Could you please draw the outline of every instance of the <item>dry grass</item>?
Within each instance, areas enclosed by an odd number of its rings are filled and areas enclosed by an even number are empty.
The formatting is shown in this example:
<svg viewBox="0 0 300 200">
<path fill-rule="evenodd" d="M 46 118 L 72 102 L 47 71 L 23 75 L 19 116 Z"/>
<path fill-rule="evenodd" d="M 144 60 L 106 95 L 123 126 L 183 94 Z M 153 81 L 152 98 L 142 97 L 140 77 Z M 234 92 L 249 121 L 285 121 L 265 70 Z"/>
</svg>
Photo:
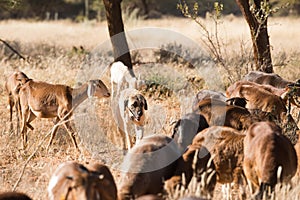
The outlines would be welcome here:
<svg viewBox="0 0 300 200">
<path fill-rule="evenodd" d="M 110 88 L 109 79 L 109 73 L 105 70 L 112 59 L 111 54 L 100 45 L 108 39 L 106 23 L 79 23 L 75 24 L 68 21 L 48 22 L 0 21 L 0 38 L 9 41 L 23 54 L 30 57 L 29 62 L 20 61 L 14 57 L 8 60 L 9 51 L 0 44 L 0 122 L 1 126 L 0 135 L 0 181 L 1 187 L 0 191 L 11 190 L 18 179 L 25 162 L 52 127 L 52 120 L 38 119 L 33 122 L 34 131 L 29 131 L 29 144 L 26 150 L 21 149 L 20 136 L 9 130 L 8 111 L 6 107 L 6 96 L 3 86 L 6 77 L 17 68 L 24 71 L 29 77 L 48 82 L 65 84 L 75 86 L 78 82 L 82 82 L 92 78 L 101 78 Z M 112 169 L 118 183 L 119 173 L 117 168 L 123 157 L 123 153 L 118 147 L 118 138 L 115 122 L 111 114 L 112 105 L 110 99 L 92 100 L 85 101 L 77 110 L 75 116 L 75 123 L 81 143 L 80 144 L 81 153 L 76 152 L 72 145 L 71 141 L 64 129 L 60 129 L 49 151 L 45 151 L 46 144 L 41 147 L 26 166 L 25 172 L 17 188 L 18 191 L 24 191 L 35 199 L 46 199 L 46 188 L 51 174 L 60 163 L 69 160 L 76 160 L 83 163 L 100 161 L 109 165 Z M 201 80 L 207 76 L 216 81 L 214 72 L 188 68 L 171 63 L 141 64 L 135 67 L 136 73 L 149 82 L 155 82 L 157 85 L 144 91 L 148 99 L 149 109 L 146 130 L 147 134 L 156 133 L 171 134 L 172 127 L 169 123 L 190 111 L 190 104 L 193 96 L 202 86 L 209 87 L 208 83 L 204 84 Z M 275 71 L 287 79 L 295 80 L 300 77 L 299 37 L 300 19 L 292 18 L 277 18 L 270 20 L 270 31 L 273 57 L 275 65 Z M 238 59 L 242 47 L 246 52 L 250 52 L 251 44 L 249 30 L 243 18 L 226 17 L 221 25 L 220 34 L 227 52 L 232 59 Z M 182 34 L 199 43 L 202 37 L 197 26 L 187 19 L 167 18 L 161 20 L 133 21 L 125 22 L 127 31 L 143 27 L 154 27 L 165 28 Z M 292 199 L 300 191 L 297 187 L 291 191 L 283 190 L 278 191 L 277 199 Z M 141 55 L 137 57 L 147 61 L 157 61 L 151 49 L 144 52 L 140 51 Z M 172 93 L 166 95 L 165 90 L 161 85 L 166 86 Z M 87 52 L 91 52 L 99 57 L 89 58 Z M 150 40 L 141 34 L 137 40 Z M 81 45 L 86 52 L 76 51 L 74 47 L 79 49 Z M 134 46 L 136 38 L 128 38 Z M 191 77 L 200 82 L 191 82 Z M 210 27 L 210 20 L 204 21 Z M 240 66 L 231 66 L 233 70 Z M 223 68 L 218 73 L 225 73 Z M 223 86 L 230 84 L 225 82 Z M 222 197 L 217 195 L 217 199 Z"/>
</svg>

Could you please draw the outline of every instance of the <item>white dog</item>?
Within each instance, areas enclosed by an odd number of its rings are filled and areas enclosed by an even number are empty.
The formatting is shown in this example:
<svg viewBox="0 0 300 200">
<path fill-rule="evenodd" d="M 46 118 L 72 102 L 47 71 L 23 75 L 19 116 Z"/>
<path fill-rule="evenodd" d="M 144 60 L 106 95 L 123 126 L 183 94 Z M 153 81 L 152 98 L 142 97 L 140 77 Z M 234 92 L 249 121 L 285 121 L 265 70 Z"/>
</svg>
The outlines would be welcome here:
<svg viewBox="0 0 300 200">
<path fill-rule="evenodd" d="M 127 149 L 131 148 L 133 144 L 132 143 L 131 135 L 133 135 L 132 132 L 133 126 L 135 131 L 136 143 L 138 143 L 143 137 L 144 132 L 145 114 L 145 110 L 147 110 L 148 109 L 147 102 L 143 95 L 139 93 L 139 91 L 132 89 L 128 88 L 130 89 L 126 89 L 121 92 L 118 104 L 119 119 L 118 120 L 119 128 L 123 133 L 125 137 L 125 139 L 123 136 L 123 142 L 127 144 Z"/>
</svg>

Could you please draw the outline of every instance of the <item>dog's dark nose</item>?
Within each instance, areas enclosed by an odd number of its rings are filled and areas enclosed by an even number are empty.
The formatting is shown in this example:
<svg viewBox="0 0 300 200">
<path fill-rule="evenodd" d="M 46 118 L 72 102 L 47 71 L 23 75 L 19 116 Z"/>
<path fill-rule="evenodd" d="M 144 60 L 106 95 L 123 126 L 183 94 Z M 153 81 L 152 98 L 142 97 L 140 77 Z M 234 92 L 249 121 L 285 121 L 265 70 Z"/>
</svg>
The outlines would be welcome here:
<svg viewBox="0 0 300 200">
<path fill-rule="evenodd" d="M 141 116 L 143 114 L 141 110 L 137 112 L 138 116 Z"/>
</svg>

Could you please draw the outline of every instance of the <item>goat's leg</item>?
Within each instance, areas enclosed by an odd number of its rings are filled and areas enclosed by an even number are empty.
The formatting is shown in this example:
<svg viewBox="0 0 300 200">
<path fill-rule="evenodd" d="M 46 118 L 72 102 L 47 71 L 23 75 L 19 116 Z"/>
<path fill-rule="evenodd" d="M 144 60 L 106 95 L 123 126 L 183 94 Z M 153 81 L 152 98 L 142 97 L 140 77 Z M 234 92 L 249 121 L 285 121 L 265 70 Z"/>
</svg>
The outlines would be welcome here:
<svg viewBox="0 0 300 200">
<path fill-rule="evenodd" d="M 10 131 L 14 130 L 13 129 L 12 115 L 13 113 L 14 101 L 11 95 L 9 95 L 8 100 L 10 115 Z"/>
<path fill-rule="evenodd" d="M 28 117 L 29 115 L 29 108 L 26 108 L 22 110 L 22 121 L 21 134 L 22 144 L 22 148 L 25 149 L 26 144 L 25 139 L 26 141 L 25 136 L 27 133 L 27 125 L 26 127 Z"/>
<path fill-rule="evenodd" d="M 68 133 L 72 140 L 72 142 L 75 148 L 79 150 L 78 147 L 75 136 L 75 132 L 72 127 L 70 122 L 66 122 L 64 125 L 65 128 L 67 129 Z"/>
<path fill-rule="evenodd" d="M 12 96 L 10 95 L 9 94 L 8 101 L 10 113 L 10 122 L 12 122 L 12 117 L 14 104 L 14 100 Z"/>
<path fill-rule="evenodd" d="M 32 131 L 33 129 L 34 128 L 30 125 L 30 121 L 31 122 L 37 117 L 32 113 L 30 112 L 27 120 L 25 121 L 27 121 L 26 126 L 27 127 L 29 127 Z M 27 144 L 27 131 L 24 137 L 25 137 L 25 141 Z"/>
<path fill-rule="evenodd" d="M 17 124 L 17 135 L 19 134 L 20 130 L 20 119 L 22 116 L 21 111 L 21 107 L 19 98 L 18 96 L 15 100 L 15 108 L 16 112 Z M 34 129 L 32 129 L 29 127 L 32 131 Z"/>
<path fill-rule="evenodd" d="M 26 119 L 25 117 L 22 121 L 21 132 L 22 146 L 23 150 L 24 148 L 25 150 L 26 144 L 25 140 L 27 140 L 25 137 L 25 136 L 27 133 Z"/>
<path fill-rule="evenodd" d="M 21 132 L 22 144 L 22 148 L 25 149 L 27 144 L 27 124 L 28 124 L 36 118 L 36 116 L 31 113 L 29 109 L 29 107 L 25 107 L 22 111 L 22 123 Z"/>
<path fill-rule="evenodd" d="M 53 142 L 53 138 L 54 138 L 58 129 L 58 126 L 54 126 L 54 130 L 53 128 L 52 130 L 49 142 L 46 148 L 47 151 L 48 149 L 52 143 Z"/>
</svg>

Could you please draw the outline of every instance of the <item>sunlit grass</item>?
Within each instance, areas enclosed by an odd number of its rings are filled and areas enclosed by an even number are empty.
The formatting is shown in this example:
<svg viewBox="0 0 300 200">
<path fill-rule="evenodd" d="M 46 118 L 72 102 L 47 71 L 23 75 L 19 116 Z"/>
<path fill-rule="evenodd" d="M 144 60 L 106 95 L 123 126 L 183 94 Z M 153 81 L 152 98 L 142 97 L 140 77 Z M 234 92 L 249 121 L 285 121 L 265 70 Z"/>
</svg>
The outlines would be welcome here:
<svg viewBox="0 0 300 200">
<path fill-rule="evenodd" d="M 100 74 L 106 67 L 108 61 L 99 62 L 95 72 L 92 64 L 88 69 L 89 60 L 85 57 L 103 42 L 108 40 L 108 35 L 106 22 L 98 23 L 73 23 L 68 21 L 46 22 L 7 21 L 0 21 L 0 38 L 8 41 L 25 56 L 29 56 L 29 62 L 21 61 L 14 57 L 8 59 L 10 52 L 0 43 L 0 102 L 0 122 L 1 126 L 0 133 L 0 191 L 11 190 L 18 178 L 25 161 L 52 127 L 54 121 L 45 119 L 36 119 L 32 124 L 36 130 L 27 132 L 30 138 L 27 150 L 21 150 L 21 136 L 9 131 L 9 114 L 6 108 L 7 104 L 6 95 L 3 85 L 6 77 L 16 69 L 20 69 L 33 79 L 56 83 L 66 84 L 74 87 L 80 82 L 92 77 L 101 78 L 110 89 L 109 72 L 105 71 Z M 73 146 L 69 137 L 63 128 L 59 130 L 53 144 L 47 153 L 45 149 L 49 137 L 29 163 L 18 187 L 17 191 L 25 191 L 35 199 L 45 199 L 47 185 L 52 173 L 59 164 L 67 160 L 76 160 L 83 163 L 87 162 L 100 161 L 112 166 L 122 161 L 123 154 L 118 150 L 117 130 L 115 121 L 111 115 L 111 104 L 110 99 L 88 100 L 79 107 L 75 115 L 79 137 L 81 153 L 77 153 Z M 163 95 L 145 90 L 149 105 L 149 110 L 145 133 L 160 133 L 171 135 L 172 127 L 170 123 L 188 111 L 192 98 L 199 89 L 206 87 L 205 83 L 194 85 L 187 79 L 192 76 L 203 78 L 197 69 L 188 69 L 173 63 L 140 64 L 134 67 L 135 71 L 150 83 L 161 85 L 172 91 L 172 95 Z M 300 19 L 294 18 L 270 18 L 270 35 L 275 71 L 285 78 L 294 80 L 300 77 L 300 52 L 299 45 Z M 249 31 L 244 18 L 226 17 L 220 26 L 220 37 L 224 39 L 224 46 L 232 62 L 231 70 L 235 72 L 239 68 L 241 47 L 251 53 L 251 44 Z M 157 20 L 139 20 L 124 25 L 127 31 L 143 27 L 159 27 L 179 32 L 200 44 L 202 37 L 196 24 L 185 18 L 165 18 Z M 299 183 L 296 179 L 293 189 L 289 190 L 276 188 L 277 192 L 276 199 L 296 199 L 300 192 Z M 179 191 L 179 193 L 193 195 L 193 190 Z M 119 172 L 112 167 L 117 183 Z M 142 58 L 153 55 L 141 52 Z M 81 46 L 84 48 L 84 52 L 75 51 Z M 77 77 L 86 70 L 86 77 Z M 215 195 L 216 199 L 222 199 L 221 195 Z M 225 77 L 225 86 L 230 84 Z M 198 188 L 194 181 L 191 187 Z M 212 26 L 207 19 L 206 26 Z M 227 73 L 222 68 L 219 73 Z M 209 74 L 213 79 L 214 73 Z M 112 60 L 111 56 L 106 60 Z M 190 92 L 185 94 L 184 90 Z"/>
</svg>

